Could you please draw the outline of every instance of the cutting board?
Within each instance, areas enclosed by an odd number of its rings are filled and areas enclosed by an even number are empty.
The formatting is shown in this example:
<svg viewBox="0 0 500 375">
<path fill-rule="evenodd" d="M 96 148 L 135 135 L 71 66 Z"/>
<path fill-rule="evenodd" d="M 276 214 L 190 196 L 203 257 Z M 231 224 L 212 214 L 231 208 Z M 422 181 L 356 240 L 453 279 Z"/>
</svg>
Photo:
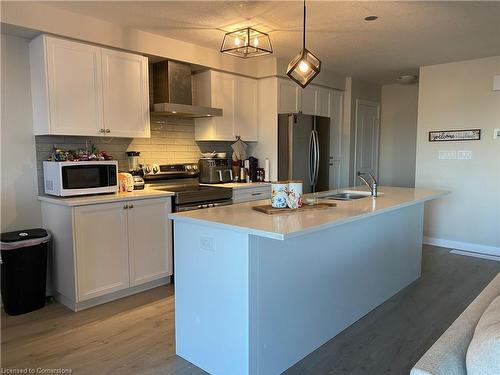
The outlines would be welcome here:
<svg viewBox="0 0 500 375">
<path fill-rule="evenodd" d="M 293 212 L 297 212 L 326 209 L 335 207 L 338 205 L 333 202 L 323 202 L 325 201 L 312 205 L 304 205 L 300 208 L 296 209 L 286 208 L 273 208 L 270 204 L 266 205 L 253 206 L 252 209 L 269 215 L 284 214 Z"/>
</svg>

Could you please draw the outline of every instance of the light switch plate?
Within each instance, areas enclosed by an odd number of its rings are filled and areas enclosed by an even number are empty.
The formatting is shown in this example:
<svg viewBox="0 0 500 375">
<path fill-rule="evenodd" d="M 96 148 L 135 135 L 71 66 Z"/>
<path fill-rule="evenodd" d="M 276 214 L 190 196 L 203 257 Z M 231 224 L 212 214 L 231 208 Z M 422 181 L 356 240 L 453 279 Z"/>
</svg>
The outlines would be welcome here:
<svg viewBox="0 0 500 375">
<path fill-rule="evenodd" d="M 463 151 L 458 151 L 457 156 L 458 159 L 461 160 L 471 160 L 472 158 L 472 151 L 468 151 L 462 150 Z"/>
<path fill-rule="evenodd" d="M 439 157 L 438 155 L 439 160 L 453 160 L 457 159 L 457 152 L 453 150 L 453 151 L 448 150 L 446 151 L 439 151 Z"/>
<path fill-rule="evenodd" d="M 494 134 L 493 138 L 496 139 L 500 139 L 500 128 L 496 128 L 495 130 L 494 128 Z"/>
</svg>

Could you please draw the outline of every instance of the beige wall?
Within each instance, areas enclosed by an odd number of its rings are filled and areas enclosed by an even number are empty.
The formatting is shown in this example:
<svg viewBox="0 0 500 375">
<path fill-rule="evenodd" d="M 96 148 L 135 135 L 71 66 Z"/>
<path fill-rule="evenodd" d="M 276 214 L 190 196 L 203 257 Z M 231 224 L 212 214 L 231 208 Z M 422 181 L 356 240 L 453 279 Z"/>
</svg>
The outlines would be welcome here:
<svg viewBox="0 0 500 375">
<path fill-rule="evenodd" d="M 1 208 L 1 228 L 2 232 L 41 226 L 41 216 L 40 205 L 37 199 L 37 172 L 35 152 L 35 139 L 33 135 L 31 100 L 28 41 L 20 38 L 1 35 Z"/>
<path fill-rule="evenodd" d="M 383 185 L 407 187 L 414 187 L 415 183 L 415 168 L 416 146 L 417 120 L 418 94 L 418 84 L 405 85 L 395 84 L 382 85 L 381 107 L 379 163 L 379 183 Z"/>
<path fill-rule="evenodd" d="M 494 74 L 500 74 L 500 56 L 481 59 L 422 67 L 420 73 L 418 115 L 416 173 L 416 186 L 421 187 L 432 187 L 446 189 L 452 192 L 449 196 L 429 204 L 426 211 L 425 232 L 427 236 L 448 241 L 464 249 L 500 255 L 500 139 L 493 139 L 493 129 L 500 127 L 500 92 L 492 91 Z M 432 130 L 455 129 L 466 129 L 469 128 L 482 128 L 482 141 L 454 142 L 428 142 L 428 132 Z M 438 160 L 439 150 L 472 150 L 472 160 Z"/>
</svg>

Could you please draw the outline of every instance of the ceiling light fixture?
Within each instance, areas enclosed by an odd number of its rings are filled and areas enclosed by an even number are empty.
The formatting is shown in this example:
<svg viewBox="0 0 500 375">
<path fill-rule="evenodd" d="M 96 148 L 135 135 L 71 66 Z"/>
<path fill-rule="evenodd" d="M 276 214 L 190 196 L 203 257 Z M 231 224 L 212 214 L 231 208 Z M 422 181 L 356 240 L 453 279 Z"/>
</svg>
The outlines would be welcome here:
<svg viewBox="0 0 500 375">
<path fill-rule="evenodd" d="M 306 9 L 305 0 L 304 0 L 303 13 L 303 42 L 302 49 L 299 54 L 292 59 L 288 65 L 286 74 L 293 80 L 303 88 L 305 88 L 320 72 L 321 66 L 321 62 L 314 54 L 307 50 L 305 46 L 306 36 Z"/>
<path fill-rule="evenodd" d="M 249 27 L 241 29 L 235 31 L 226 33 L 224 36 L 220 51 L 220 52 L 243 58 L 255 57 L 273 53 L 273 51 L 269 35 L 253 28 Z"/>
<path fill-rule="evenodd" d="M 365 17 L 364 20 L 367 21 L 374 21 L 378 19 L 378 16 L 374 15 L 372 15 Z"/>
</svg>

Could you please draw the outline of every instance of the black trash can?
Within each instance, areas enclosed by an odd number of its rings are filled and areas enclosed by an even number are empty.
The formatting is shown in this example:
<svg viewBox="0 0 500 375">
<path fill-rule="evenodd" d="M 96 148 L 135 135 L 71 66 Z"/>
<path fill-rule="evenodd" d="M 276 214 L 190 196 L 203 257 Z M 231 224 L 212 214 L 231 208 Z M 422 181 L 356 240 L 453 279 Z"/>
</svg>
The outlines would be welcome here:
<svg viewBox="0 0 500 375">
<path fill-rule="evenodd" d="M 46 293 L 47 255 L 50 239 L 50 235 L 45 229 L 30 229 L 28 230 L 4 233 L 1 234 L 1 290 L 3 306 L 6 313 L 10 315 L 18 315 L 30 312 L 45 307 Z"/>
</svg>

